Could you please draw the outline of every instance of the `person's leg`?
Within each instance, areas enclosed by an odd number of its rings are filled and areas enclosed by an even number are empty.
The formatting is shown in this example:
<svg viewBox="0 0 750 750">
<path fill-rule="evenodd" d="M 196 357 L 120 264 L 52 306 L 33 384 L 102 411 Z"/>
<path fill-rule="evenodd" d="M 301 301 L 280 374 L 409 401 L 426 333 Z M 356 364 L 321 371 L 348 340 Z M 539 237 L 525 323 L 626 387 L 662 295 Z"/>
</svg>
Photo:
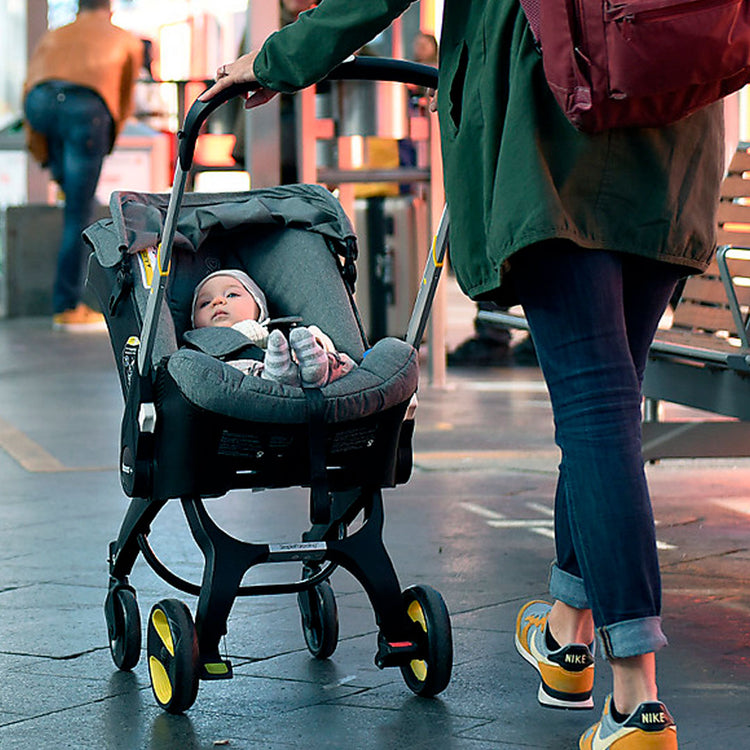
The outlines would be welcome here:
<svg viewBox="0 0 750 750">
<path fill-rule="evenodd" d="M 584 639 L 592 614 L 609 658 L 645 660 L 635 671 L 648 674 L 650 654 L 665 642 L 660 626 L 660 584 L 650 503 L 640 451 L 640 382 L 650 339 L 676 280 L 673 270 L 663 276 L 646 266 L 638 287 L 644 291 L 639 305 L 630 304 L 626 318 L 626 300 L 640 296 L 624 292 L 623 255 L 580 249 L 569 243 L 546 243 L 519 253 L 512 262 L 516 285 L 530 325 L 553 404 L 557 442 L 562 451 L 560 482 L 556 500 L 557 562 L 550 581 L 551 594 L 561 602 L 550 615 L 550 628 L 556 639 L 565 643 L 570 632 Z M 591 604 L 591 616 L 584 604 Z"/>
<path fill-rule="evenodd" d="M 86 250 L 80 235 L 91 219 L 94 197 L 104 158 L 109 148 L 112 124 L 111 118 L 102 101 L 94 94 L 73 92 L 65 94 L 64 100 L 61 104 L 60 127 L 63 140 L 62 185 L 65 195 L 63 230 L 58 257 L 56 275 L 53 291 L 53 306 L 56 313 L 75 308 L 81 298 Z"/>
<path fill-rule="evenodd" d="M 32 89 L 28 94 L 24 102 L 24 113 L 29 124 L 33 129 L 46 137 L 48 148 L 48 162 L 46 166 L 50 169 L 52 178 L 62 187 L 63 171 L 63 141 L 61 137 L 58 119 L 58 106 L 56 95 L 50 86 L 40 85 Z"/>
</svg>

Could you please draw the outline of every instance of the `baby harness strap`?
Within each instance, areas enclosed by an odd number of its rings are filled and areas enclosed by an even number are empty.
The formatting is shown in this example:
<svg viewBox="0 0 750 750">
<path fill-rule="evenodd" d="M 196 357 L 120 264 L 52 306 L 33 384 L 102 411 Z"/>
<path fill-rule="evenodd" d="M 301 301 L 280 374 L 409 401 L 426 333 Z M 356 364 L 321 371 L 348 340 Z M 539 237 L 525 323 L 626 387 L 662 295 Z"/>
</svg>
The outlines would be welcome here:
<svg viewBox="0 0 750 750">
<path fill-rule="evenodd" d="M 325 425 L 324 414 L 325 400 L 320 388 L 303 388 L 308 408 L 308 423 L 311 497 L 310 502 L 310 519 L 312 524 L 326 524 L 330 522 L 330 507 L 326 466 L 325 441 Z"/>
<path fill-rule="evenodd" d="M 248 340 L 246 336 L 236 329 L 229 327 L 206 327 L 186 331 L 183 337 L 187 345 L 219 359 L 224 359 L 233 354 L 237 359 L 241 355 L 246 358 L 263 359 L 263 350 Z"/>
</svg>

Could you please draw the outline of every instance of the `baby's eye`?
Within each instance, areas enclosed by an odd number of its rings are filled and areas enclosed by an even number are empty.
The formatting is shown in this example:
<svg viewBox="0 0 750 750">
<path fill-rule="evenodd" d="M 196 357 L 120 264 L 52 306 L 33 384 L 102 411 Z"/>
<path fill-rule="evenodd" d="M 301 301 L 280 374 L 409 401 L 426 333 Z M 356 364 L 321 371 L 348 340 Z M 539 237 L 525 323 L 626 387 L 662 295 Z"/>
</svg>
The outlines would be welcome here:
<svg viewBox="0 0 750 750">
<path fill-rule="evenodd" d="M 201 309 L 205 308 L 209 303 L 208 299 L 203 301 L 200 301 L 198 304 L 198 308 Z"/>
<path fill-rule="evenodd" d="M 240 296 L 239 295 L 239 293 L 229 291 L 226 295 L 227 298 L 236 297 Z"/>
</svg>

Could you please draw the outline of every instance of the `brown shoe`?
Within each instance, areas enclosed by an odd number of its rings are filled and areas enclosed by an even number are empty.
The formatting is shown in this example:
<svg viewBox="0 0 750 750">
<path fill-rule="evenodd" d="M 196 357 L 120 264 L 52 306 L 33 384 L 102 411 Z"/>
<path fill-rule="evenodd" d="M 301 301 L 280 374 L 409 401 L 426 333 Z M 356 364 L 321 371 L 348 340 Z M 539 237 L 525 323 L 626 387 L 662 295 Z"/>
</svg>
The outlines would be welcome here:
<svg viewBox="0 0 750 750">
<path fill-rule="evenodd" d="M 53 329 L 74 332 L 81 332 L 106 331 L 106 323 L 103 315 L 93 310 L 85 304 L 79 303 L 76 308 L 67 310 L 53 315 Z"/>
</svg>

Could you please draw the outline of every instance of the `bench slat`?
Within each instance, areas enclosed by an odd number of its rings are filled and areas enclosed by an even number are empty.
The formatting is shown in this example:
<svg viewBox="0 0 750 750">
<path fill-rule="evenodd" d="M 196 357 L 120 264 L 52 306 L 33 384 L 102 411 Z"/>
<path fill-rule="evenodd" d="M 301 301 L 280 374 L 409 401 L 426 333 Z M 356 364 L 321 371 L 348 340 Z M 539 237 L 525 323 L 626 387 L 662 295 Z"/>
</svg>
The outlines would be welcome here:
<svg viewBox="0 0 750 750">
<path fill-rule="evenodd" d="M 739 227 L 735 226 L 731 229 L 726 229 L 722 226 L 717 231 L 717 244 L 722 245 L 743 246 L 750 245 L 750 223 L 747 224 L 747 232 L 739 231 Z M 739 224 L 739 222 L 733 222 L 733 224 Z"/>
<path fill-rule="evenodd" d="M 727 331 L 733 334 L 737 332 L 732 314 L 728 309 L 720 307 L 712 307 L 695 303 L 689 300 L 682 300 L 676 307 L 673 320 L 673 327 L 701 331 Z"/>
<path fill-rule="evenodd" d="M 732 158 L 728 170 L 730 173 L 741 172 L 750 170 L 750 150 L 741 146 L 735 153 Z"/>
<path fill-rule="evenodd" d="M 726 257 L 730 279 L 726 279 L 737 299 L 739 310 L 734 306 L 714 257 L 706 275 L 690 277 L 686 280 L 681 298 L 674 311 L 672 329 L 658 330 L 649 352 L 649 361 L 644 380 L 644 393 L 651 406 L 662 399 L 742 420 L 738 422 L 715 423 L 702 420 L 691 423 L 651 423 L 644 425 L 644 457 L 650 459 L 681 456 L 750 455 L 750 445 L 747 440 L 750 430 L 750 348 L 737 347 L 726 338 L 714 335 L 713 331 L 727 331 L 737 339 L 735 312 L 740 324 L 747 324 L 750 299 L 750 260 L 729 257 L 731 252 Z M 750 243 L 750 143 L 740 143 L 722 183 L 718 214 L 717 240 L 720 245 L 747 247 Z M 685 429 L 697 427 L 701 430 L 697 440 L 685 439 Z M 652 407 L 647 413 L 658 414 Z"/>
<path fill-rule="evenodd" d="M 697 301 L 703 301 L 728 307 L 726 291 L 722 280 L 716 276 L 702 275 L 689 277 L 684 286 L 682 296 Z M 750 279 L 742 273 L 735 273 L 730 260 L 730 272 L 735 283 L 734 288 L 738 301 L 741 306 L 750 304 Z"/>
<path fill-rule="evenodd" d="M 732 251 L 730 250 L 727 259 L 728 268 L 733 279 L 742 278 L 750 278 L 750 258 L 732 257 L 731 255 Z"/>
<path fill-rule="evenodd" d="M 699 302 L 704 302 L 727 307 L 727 301 L 726 292 L 723 283 L 720 279 L 701 277 L 691 277 L 686 283 L 682 295 L 683 299 L 687 299 Z M 736 287 L 739 305 L 745 305 L 750 304 L 750 288 L 746 287 Z"/>
<path fill-rule="evenodd" d="M 718 208 L 717 219 L 720 224 L 727 222 L 733 222 L 750 224 L 750 205 L 744 205 L 728 201 L 720 201 Z"/>
<path fill-rule="evenodd" d="M 721 185 L 720 194 L 722 198 L 742 198 L 750 196 L 750 179 L 744 179 L 742 175 L 731 175 L 724 178 Z"/>
</svg>

